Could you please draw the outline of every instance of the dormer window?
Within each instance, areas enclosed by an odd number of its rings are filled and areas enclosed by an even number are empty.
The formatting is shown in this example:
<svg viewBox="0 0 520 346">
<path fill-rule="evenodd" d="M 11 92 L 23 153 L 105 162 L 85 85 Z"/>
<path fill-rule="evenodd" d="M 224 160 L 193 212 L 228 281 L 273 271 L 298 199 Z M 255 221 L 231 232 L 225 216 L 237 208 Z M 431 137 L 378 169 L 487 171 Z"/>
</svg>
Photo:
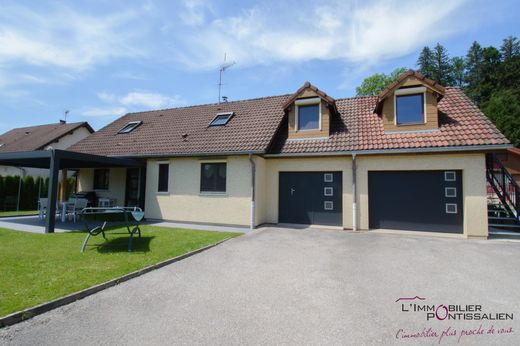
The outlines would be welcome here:
<svg viewBox="0 0 520 346">
<path fill-rule="evenodd" d="M 426 123 L 425 108 L 425 97 L 426 87 L 415 87 L 411 88 L 406 88 L 395 90 L 395 125 L 414 125 Z"/>
<path fill-rule="evenodd" d="M 234 114 L 234 112 L 227 112 L 225 113 L 218 113 L 215 117 L 210 123 L 209 126 L 223 126 L 227 124 Z"/>
<path fill-rule="evenodd" d="M 118 131 L 119 134 L 126 134 L 131 132 L 136 128 L 142 124 L 142 121 L 134 121 L 127 123 L 125 126 Z"/>
<path fill-rule="evenodd" d="M 310 98 L 308 99 L 300 99 L 295 101 L 296 111 L 296 127 L 297 131 L 314 130 L 321 130 L 321 115 L 320 98 Z"/>
</svg>

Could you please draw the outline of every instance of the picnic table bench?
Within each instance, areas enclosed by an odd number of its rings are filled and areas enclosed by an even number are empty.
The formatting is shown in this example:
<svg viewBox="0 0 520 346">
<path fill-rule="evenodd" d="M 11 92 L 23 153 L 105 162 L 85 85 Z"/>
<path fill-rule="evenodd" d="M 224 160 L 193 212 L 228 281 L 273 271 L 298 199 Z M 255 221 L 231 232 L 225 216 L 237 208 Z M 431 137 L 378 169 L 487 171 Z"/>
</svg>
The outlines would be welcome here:
<svg viewBox="0 0 520 346">
<path fill-rule="evenodd" d="M 134 235 L 137 234 L 141 238 L 141 231 L 139 227 L 139 223 L 144 217 L 144 213 L 141 208 L 135 207 L 88 207 L 81 210 L 81 215 L 85 223 L 85 226 L 88 233 L 81 247 L 81 252 L 84 252 L 90 237 L 101 234 L 106 241 L 107 239 L 105 234 L 106 230 L 106 225 L 109 223 L 123 223 L 127 230 L 127 233 L 111 233 L 114 234 L 129 234 L 128 251 L 132 251 L 132 240 Z M 93 227 L 91 226 L 93 222 L 102 222 L 102 225 Z"/>
</svg>

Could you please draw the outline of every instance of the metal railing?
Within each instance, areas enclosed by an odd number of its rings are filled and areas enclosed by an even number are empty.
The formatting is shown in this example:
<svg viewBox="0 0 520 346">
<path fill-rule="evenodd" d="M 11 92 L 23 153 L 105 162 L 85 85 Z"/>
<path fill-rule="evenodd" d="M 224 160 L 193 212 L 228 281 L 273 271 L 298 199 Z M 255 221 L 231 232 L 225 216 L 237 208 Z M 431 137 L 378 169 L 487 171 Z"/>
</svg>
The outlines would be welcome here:
<svg viewBox="0 0 520 346">
<path fill-rule="evenodd" d="M 520 216 L 520 188 L 499 159 L 493 154 L 486 154 L 486 176 L 489 183 L 504 206 L 507 211 L 514 217 L 519 218 Z"/>
</svg>

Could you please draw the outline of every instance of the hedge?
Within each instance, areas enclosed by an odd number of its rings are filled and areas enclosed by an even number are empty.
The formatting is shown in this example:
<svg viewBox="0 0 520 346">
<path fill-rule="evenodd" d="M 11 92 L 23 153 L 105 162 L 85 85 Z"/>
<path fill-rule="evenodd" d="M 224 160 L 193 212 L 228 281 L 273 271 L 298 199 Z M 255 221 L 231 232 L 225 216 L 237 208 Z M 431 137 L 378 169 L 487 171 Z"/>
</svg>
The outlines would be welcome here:
<svg viewBox="0 0 520 346">
<path fill-rule="evenodd" d="M 31 176 L 27 176 L 22 179 L 20 195 L 20 210 L 36 210 L 39 197 L 47 197 L 48 192 L 49 178 L 36 177 L 36 179 Z M 0 211 L 16 211 L 17 205 L 19 182 L 20 176 L 0 176 Z M 68 194 L 67 198 L 74 192 L 76 183 L 76 177 L 72 176 L 67 179 L 68 190 Z"/>
</svg>

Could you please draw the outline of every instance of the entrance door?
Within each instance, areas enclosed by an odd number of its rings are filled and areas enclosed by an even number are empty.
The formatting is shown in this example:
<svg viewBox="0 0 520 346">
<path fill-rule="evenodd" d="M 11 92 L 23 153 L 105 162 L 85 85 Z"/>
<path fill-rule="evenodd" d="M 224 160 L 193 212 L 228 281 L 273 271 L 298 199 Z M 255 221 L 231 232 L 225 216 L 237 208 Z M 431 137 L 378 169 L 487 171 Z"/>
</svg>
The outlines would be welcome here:
<svg viewBox="0 0 520 346">
<path fill-rule="evenodd" d="M 125 206 L 132 207 L 139 206 L 139 198 L 140 172 L 140 168 L 128 168 L 127 171 L 126 178 L 125 201 Z"/>
<path fill-rule="evenodd" d="M 308 224 L 338 226 L 342 225 L 342 172 L 279 172 L 279 223 Z"/>
</svg>

